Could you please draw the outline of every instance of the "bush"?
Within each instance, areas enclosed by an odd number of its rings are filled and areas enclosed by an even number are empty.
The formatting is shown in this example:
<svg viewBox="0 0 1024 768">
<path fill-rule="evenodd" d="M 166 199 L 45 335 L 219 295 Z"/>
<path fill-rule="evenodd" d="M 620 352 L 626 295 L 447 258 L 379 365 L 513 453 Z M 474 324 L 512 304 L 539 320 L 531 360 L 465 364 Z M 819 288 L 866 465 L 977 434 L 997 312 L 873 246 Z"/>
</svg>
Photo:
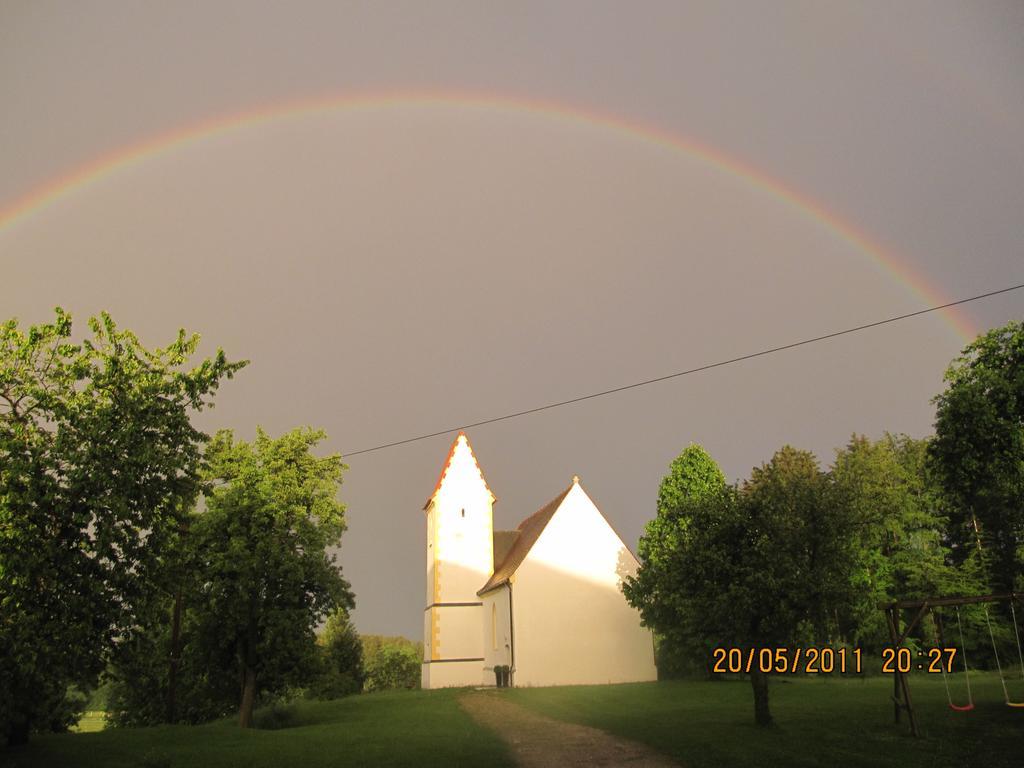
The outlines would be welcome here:
<svg viewBox="0 0 1024 768">
<path fill-rule="evenodd" d="M 311 697 L 322 700 L 332 700 L 359 693 L 361 692 L 363 685 L 362 679 L 357 679 L 352 673 L 329 669 L 321 673 L 307 690 L 307 694 Z"/>
<path fill-rule="evenodd" d="M 708 661 L 710 656 L 700 644 L 693 642 L 685 643 L 676 638 L 672 638 L 659 634 L 655 634 L 655 661 L 659 680 L 679 679 L 704 676 L 709 678 Z"/>
<path fill-rule="evenodd" d="M 415 689 L 419 687 L 421 674 L 421 656 L 408 640 L 406 644 L 393 643 L 382 645 L 375 655 L 367 661 L 365 687 L 367 691 L 375 691 L 395 689 Z"/>
<path fill-rule="evenodd" d="M 275 730 L 293 727 L 298 724 L 298 714 L 295 705 L 276 702 L 269 706 L 256 711 L 253 716 L 253 725 L 256 729 L 267 730 Z"/>
</svg>

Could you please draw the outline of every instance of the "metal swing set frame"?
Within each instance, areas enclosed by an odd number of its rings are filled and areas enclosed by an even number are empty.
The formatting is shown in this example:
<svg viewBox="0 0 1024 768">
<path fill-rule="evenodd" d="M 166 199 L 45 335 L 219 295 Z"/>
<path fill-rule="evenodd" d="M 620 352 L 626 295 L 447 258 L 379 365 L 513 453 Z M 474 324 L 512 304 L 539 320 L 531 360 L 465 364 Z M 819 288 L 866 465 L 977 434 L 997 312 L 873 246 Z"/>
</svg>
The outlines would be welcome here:
<svg viewBox="0 0 1024 768">
<path fill-rule="evenodd" d="M 996 665 L 1003 690 L 1005 705 L 1016 708 L 1024 708 L 1024 702 L 1010 701 L 989 614 L 987 604 L 1009 601 L 1022 676 L 1024 680 L 1024 654 L 1014 606 L 1014 602 L 1024 602 L 1024 595 L 1013 592 L 966 597 L 936 597 L 919 600 L 898 601 L 880 605 L 881 609 L 885 612 L 893 649 L 899 649 L 913 630 L 928 613 L 936 608 L 953 607 L 956 613 L 968 700 L 967 705 L 955 705 L 952 700 L 944 666 L 942 672 L 950 708 L 956 711 L 969 711 L 974 708 L 959 612 L 960 606 L 980 604 L 984 607 L 986 623 L 995 656 Z M 910 730 L 914 737 L 919 737 L 920 733 L 910 691 L 908 675 L 897 667 L 893 679 L 894 722 L 899 724 L 902 710 L 907 712 Z M 916 609 L 916 614 L 901 632 L 901 611 Z M 941 639 L 941 623 L 937 622 Z"/>
</svg>

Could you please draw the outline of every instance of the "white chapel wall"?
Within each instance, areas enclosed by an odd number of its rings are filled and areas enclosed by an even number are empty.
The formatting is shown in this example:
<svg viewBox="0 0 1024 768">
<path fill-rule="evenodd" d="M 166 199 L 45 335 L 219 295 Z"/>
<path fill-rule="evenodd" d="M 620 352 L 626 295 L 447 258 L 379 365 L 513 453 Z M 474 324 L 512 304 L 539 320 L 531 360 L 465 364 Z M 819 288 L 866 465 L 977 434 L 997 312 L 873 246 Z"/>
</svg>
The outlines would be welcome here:
<svg viewBox="0 0 1024 768">
<path fill-rule="evenodd" d="M 509 609 L 509 596 L 507 587 L 503 585 L 485 594 L 482 598 L 484 654 L 484 671 L 482 683 L 486 685 L 495 685 L 494 667 L 501 665 L 512 666 L 511 654 L 512 636 Z"/>
<path fill-rule="evenodd" d="M 618 584 L 625 575 L 633 573 L 638 564 L 579 485 L 573 487 L 515 574 L 513 585 L 515 661 L 514 682 L 515 686 L 613 683 L 656 680 L 652 633 L 641 626 L 639 613 L 627 604 Z"/>
<path fill-rule="evenodd" d="M 425 689 L 433 689 L 451 687 L 459 687 L 480 686 L 482 671 L 482 662 L 455 662 L 443 661 L 422 664 L 421 687 Z"/>
</svg>

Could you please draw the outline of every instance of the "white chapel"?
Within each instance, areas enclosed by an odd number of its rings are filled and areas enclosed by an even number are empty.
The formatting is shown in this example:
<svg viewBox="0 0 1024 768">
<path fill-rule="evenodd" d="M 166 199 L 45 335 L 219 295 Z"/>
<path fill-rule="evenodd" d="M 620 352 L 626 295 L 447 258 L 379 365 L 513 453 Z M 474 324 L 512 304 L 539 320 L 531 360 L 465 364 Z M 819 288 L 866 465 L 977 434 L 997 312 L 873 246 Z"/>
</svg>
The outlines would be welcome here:
<svg viewBox="0 0 1024 768">
<path fill-rule="evenodd" d="M 652 634 L 640 624 L 640 614 L 627 603 L 619 587 L 624 576 L 634 573 L 639 564 L 574 476 L 571 485 L 511 531 L 494 531 L 492 509 L 495 501 L 464 432 L 453 443 L 434 490 L 425 505 L 427 570 L 422 688 L 496 685 L 495 667 L 509 667 L 511 685 L 522 686 L 617 683 L 656 680 Z"/>
</svg>

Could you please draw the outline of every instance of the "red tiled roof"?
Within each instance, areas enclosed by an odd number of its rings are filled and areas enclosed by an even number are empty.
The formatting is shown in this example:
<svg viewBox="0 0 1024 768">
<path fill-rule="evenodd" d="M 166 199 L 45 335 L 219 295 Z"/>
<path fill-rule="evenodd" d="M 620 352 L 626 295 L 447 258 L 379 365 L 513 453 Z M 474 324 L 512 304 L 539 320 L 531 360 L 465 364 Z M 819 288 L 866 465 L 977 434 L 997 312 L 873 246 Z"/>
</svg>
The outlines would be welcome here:
<svg viewBox="0 0 1024 768">
<path fill-rule="evenodd" d="M 507 582 L 521 564 L 567 495 L 576 483 L 575 482 L 539 510 L 521 522 L 517 529 L 518 535 L 501 564 L 496 563 L 494 572 L 477 594 L 481 595 Z"/>
<path fill-rule="evenodd" d="M 426 510 L 437 493 L 440 489 L 453 457 L 460 437 L 465 437 L 467 446 L 480 474 L 486 488 L 496 503 L 497 499 L 487 484 L 486 478 L 483 473 L 480 467 L 467 436 L 463 431 L 460 431 L 453 442 L 438 478 L 436 485 L 422 508 Z"/>
</svg>

